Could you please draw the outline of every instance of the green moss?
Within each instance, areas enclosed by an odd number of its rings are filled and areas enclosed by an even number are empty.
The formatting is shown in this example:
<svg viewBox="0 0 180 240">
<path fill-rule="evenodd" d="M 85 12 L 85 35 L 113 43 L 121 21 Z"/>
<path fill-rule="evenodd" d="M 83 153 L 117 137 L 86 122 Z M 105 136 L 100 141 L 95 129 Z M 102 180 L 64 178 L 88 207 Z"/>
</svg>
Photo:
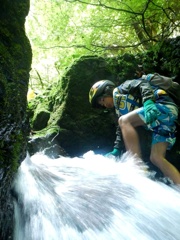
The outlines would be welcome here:
<svg viewBox="0 0 180 240">
<path fill-rule="evenodd" d="M 46 137 L 47 135 L 56 134 L 59 132 L 60 128 L 59 126 L 55 125 L 50 125 L 45 128 L 41 130 L 37 131 L 33 131 L 35 138 L 37 137 L 40 138 Z"/>
<path fill-rule="evenodd" d="M 22 144 L 24 143 L 24 139 L 22 135 L 23 134 L 20 134 L 15 137 L 16 139 L 13 145 L 12 156 L 12 160 L 13 160 L 11 164 L 11 169 L 13 172 L 17 172 L 16 171 L 19 166 L 20 158 L 22 150 Z"/>
<path fill-rule="evenodd" d="M 23 139 L 22 134 L 18 134 L 20 135 L 11 135 L 11 140 L 7 146 L 7 144 L 4 140 L 3 144 L 4 143 L 3 149 L 0 149 L 0 160 L 1 168 L 7 169 L 7 168 L 12 172 L 16 172 L 18 167 L 19 167 L 20 157 L 22 153 L 22 149 Z"/>
</svg>

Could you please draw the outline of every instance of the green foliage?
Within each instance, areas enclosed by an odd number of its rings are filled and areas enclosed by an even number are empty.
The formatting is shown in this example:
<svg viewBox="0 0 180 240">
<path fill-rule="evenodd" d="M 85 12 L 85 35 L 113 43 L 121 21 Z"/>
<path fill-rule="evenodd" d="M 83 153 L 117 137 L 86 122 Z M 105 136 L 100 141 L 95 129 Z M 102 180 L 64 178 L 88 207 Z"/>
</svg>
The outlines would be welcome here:
<svg viewBox="0 0 180 240">
<path fill-rule="evenodd" d="M 178 34 L 179 28 L 179 14 L 180 2 L 176 0 L 169 1 L 165 0 L 141 0 L 137 1 L 127 0 L 58 0 L 35 1 L 31 1 L 31 10 L 27 19 L 26 30 L 31 42 L 34 57 L 33 61 L 30 84 L 32 88 L 44 88 L 52 82 L 56 82 L 64 73 L 67 67 L 71 65 L 75 60 L 84 55 L 115 56 L 127 53 L 138 53 L 148 49 L 158 42 L 162 42 L 170 36 Z"/>
</svg>

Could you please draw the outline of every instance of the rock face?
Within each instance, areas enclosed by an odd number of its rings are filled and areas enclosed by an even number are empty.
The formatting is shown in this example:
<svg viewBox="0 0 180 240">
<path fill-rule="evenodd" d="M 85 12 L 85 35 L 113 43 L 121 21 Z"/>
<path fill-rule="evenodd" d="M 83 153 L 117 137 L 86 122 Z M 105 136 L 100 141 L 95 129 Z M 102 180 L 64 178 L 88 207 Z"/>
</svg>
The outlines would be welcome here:
<svg viewBox="0 0 180 240">
<path fill-rule="evenodd" d="M 34 135 L 38 138 L 34 142 L 35 151 L 37 150 L 36 146 L 40 147 L 39 142 L 44 144 L 48 135 L 48 139 L 54 139 L 54 142 L 63 147 L 68 154 L 72 156 L 79 155 L 89 150 L 96 150 L 101 149 L 107 145 L 112 146 L 115 135 L 112 134 L 115 130 L 114 122 L 108 117 L 109 113 L 105 113 L 102 111 L 93 110 L 90 105 L 88 98 L 89 90 L 92 84 L 100 79 L 104 79 L 107 78 L 111 80 L 116 80 L 116 74 L 114 74 L 107 62 L 103 58 L 91 57 L 83 57 L 74 64 L 60 81 L 58 85 L 51 87 L 49 91 L 48 90 L 41 96 L 37 96 L 31 103 L 31 109 L 29 111 L 32 121 L 32 130 L 40 130 L 42 127 L 42 121 L 46 123 L 46 128 Z M 37 119 L 44 115 L 46 117 L 37 125 Z M 45 118 L 48 116 L 42 113 L 45 112 L 51 112 L 49 119 Z M 44 98 L 44 96 L 47 96 L 41 107 L 40 104 Z M 39 140 L 39 136 L 42 137 L 42 141 Z M 34 108 L 36 109 L 33 115 Z"/>
<path fill-rule="evenodd" d="M 29 127 L 28 122 L 26 119 L 26 110 L 27 102 L 26 98 L 27 94 L 30 67 L 31 63 L 31 48 L 28 40 L 26 36 L 24 27 L 25 19 L 29 10 L 29 0 L 15 0 L 13 1 L 1 1 L 0 14 L 0 239 L 3 240 L 12 239 L 13 221 L 13 213 L 12 198 L 10 192 L 12 182 L 16 171 L 21 161 L 25 158 L 27 149 L 27 137 L 29 134 Z"/>
</svg>

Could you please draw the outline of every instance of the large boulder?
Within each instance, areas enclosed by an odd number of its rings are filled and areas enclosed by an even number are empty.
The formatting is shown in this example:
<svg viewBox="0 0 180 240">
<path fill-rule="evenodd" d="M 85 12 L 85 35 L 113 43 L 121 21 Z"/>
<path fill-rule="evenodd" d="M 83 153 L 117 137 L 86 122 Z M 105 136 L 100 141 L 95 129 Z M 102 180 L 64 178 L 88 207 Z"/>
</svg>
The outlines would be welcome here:
<svg viewBox="0 0 180 240">
<path fill-rule="evenodd" d="M 34 136 L 33 147 L 35 147 L 34 151 L 38 150 L 37 147 L 37 142 L 40 143 L 39 138 L 42 138 L 42 144 L 47 141 L 47 135 L 49 139 L 53 139 L 53 143 L 58 143 L 71 156 L 80 155 L 89 150 L 96 150 L 101 149 L 108 145 L 111 147 L 114 139 L 115 126 L 113 121 L 107 116 L 110 114 L 103 111 L 97 111 L 92 109 L 89 103 L 88 98 L 89 90 L 92 84 L 100 79 L 105 79 L 105 78 L 116 81 L 116 75 L 105 60 L 103 58 L 95 57 L 83 57 L 78 60 L 70 67 L 65 75 L 59 82 L 59 84 L 50 87 L 48 93 L 47 91 L 42 95 L 40 95 L 31 101 L 29 109 L 29 116 L 31 116 L 31 120 L 32 132 L 37 131 Z M 38 116 L 37 112 L 41 113 L 42 117 L 42 110 L 45 112 L 51 112 L 48 122 L 45 115 L 44 123 L 46 121 L 46 129 L 42 128 L 39 132 L 40 122 L 37 129 L 37 124 L 36 124 Z M 40 108 L 39 106 L 44 98 L 43 105 L 42 103 Z M 40 146 L 38 143 L 38 149 Z M 32 143 L 31 148 L 32 150 Z"/>
<path fill-rule="evenodd" d="M 25 27 L 24 29 L 25 19 L 29 10 L 29 0 L 16 0 L 12 1 L 6 0 L 8 1 L 1 1 L 0 14 L 0 239 L 3 240 L 12 239 L 13 225 L 14 214 L 13 207 L 13 203 L 10 191 L 14 176 L 21 161 L 25 158 L 27 150 L 27 137 L 29 134 L 29 126 L 26 115 L 27 100 L 26 100 L 31 62 L 32 54 L 30 45 L 25 33 Z"/>
</svg>

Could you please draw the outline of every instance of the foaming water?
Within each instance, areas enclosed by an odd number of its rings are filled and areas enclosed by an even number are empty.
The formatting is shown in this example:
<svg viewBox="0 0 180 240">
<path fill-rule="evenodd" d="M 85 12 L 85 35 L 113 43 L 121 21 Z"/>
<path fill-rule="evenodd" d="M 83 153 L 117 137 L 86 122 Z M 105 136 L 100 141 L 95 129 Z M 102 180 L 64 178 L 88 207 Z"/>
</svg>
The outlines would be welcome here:
<svg viewBox="0 0 180 240">
<path fill-rule="evenodd" d="M 15 229 L 14 236 L 14 240 L 104 240 L 179 240 L 180 218 L 180 193 L 172 188 L 161 182 L 154 181 L 149 178 L 143 166 L 139 163 L 137 165 L 137 159 L 128 153 L 124 154 L 119 162 L 108 159 L 100 155 L 96 155 L 90 151 L 81 158 L 74 158 L 62 157 L 53 160 L 40 153 L 25 159 L 21 165 L 14 183 Z"/>
</svg>

